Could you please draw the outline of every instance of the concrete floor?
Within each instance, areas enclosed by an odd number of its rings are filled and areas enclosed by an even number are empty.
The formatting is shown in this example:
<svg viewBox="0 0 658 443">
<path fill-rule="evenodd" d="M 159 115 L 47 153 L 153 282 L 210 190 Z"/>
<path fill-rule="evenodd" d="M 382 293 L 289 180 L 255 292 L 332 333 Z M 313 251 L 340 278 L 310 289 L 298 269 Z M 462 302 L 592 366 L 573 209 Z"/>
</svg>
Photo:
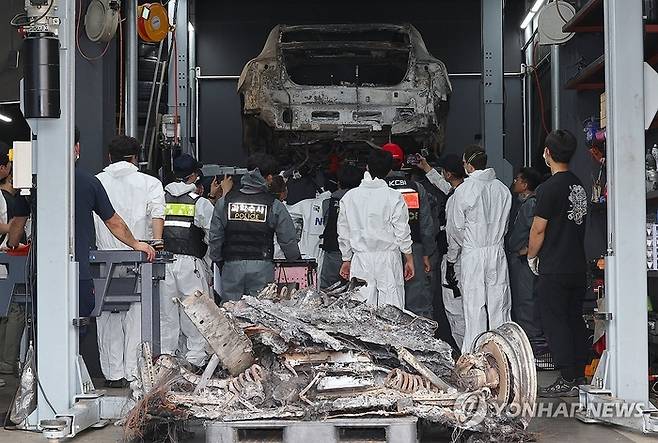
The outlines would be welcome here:
<svg viewBox="0 0 658 443">
<path fill-rule="evenodd" d="M 635 442 L 640 443 L 647 442 L 658 443 L 658 437 L 653 437 L 611 426 L 603 425 L 589 425 L 572 418 L 536 418 L 530 424 L 529 430 L 536 434 L 538 442 L 584 443 Z M 101 429 L 89 430 L 79 435 L 74 441 L 81 443 L 106 443 L 121 442 L 123 435 L 121 428 L 111 425 Z M 43 437 L 39 434 L 19 431 L 8 431 L 0 428 L 0 443 L 40 443 L 44 441 Z M 0 389 L 0 411 L 5 411 L 12 399 L 16 384 L 16 378 L 9 376 L 2 376 L 7 383 L 6 387 Z M 191 428 L 195 433 L 194 439 L 186 441 L 190 443 L 205 443 L 205 437 L 203 426 L 195 426 Z M 547 385 L 556 377 L 557 373 L 545 372 L 539 372 L 538 376 L 540 385 Z M 437 442 L 435 438 L 422 440 L 429 442 Z"/>
</svg>

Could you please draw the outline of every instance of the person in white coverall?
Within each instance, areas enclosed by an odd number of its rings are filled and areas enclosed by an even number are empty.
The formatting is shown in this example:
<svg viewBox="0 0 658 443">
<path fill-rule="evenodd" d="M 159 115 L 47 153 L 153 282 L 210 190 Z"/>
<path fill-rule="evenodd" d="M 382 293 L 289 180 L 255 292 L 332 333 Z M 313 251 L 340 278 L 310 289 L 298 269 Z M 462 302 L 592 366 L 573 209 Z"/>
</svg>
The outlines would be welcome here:
<svg viewBox="0 0 658 443">
<path fill-rule="evenodd" d="M 404 282 L 414 277 L 414 267 L 408 210 L 401 193 L 389 187 L 384 179 L 392 169 L 392 157 L 389 152 L 376 150 L 371 152 L 368 161 L 368 168 L 360 185 L 346 193 L 340 201 L 337 227 L 339 247 L 342 255 L 343 263 L 340 273 L 344 279 L 355 278 L 367 281 L 367 286 L 361 287 L 356 298 L 376 306 L 388 304 L 404 309 L 405 305 Z M 400 251 L 404 254 L 405 262 L 403 267 Z"/>
<path fill-rule="evenodd" d="M 188 154 L 182 154 L 174 160 L 173 166 L 174 174 L 178 181 L 167 185 L 165 189 L 166 204 L 164 230 L 164 249 L 174 254 L 175 262 L 167 264 L 165 280 L 161 282 L 161 341 L 162 353 L 171 355 L 182 354 L 183 349 L 178 345 L 181 334 L 184 338 L 186 360 L 197 366 L 202 366 L 206 359 L 206 341 L 182 309 L 178 300 L 191 296 L 198 291 L 210 296 L 209 284 L 206 276 L 208 272 L 204 258 L 208 248 L 208 236 L 214 207 L 210 201 L 196 194 L 196 182 L 201 164 Z"/>
<path fill-rule="evenodd" d="M 459 246 L 455 237 L 455 219 L 454 215 L 455 207 L 455 190 L 464 182 L 465 172 L 461 158 L 454 154 L 450 154 L 440 159 L 439 165 L 442 169 L 442 174 L 433 168 L 423 158 L 419 166 L 426 174 L 427 180 L 448 196 L 445 212 L 447 251 L 443 256 L 441 264 L 441 281 L 442 289 L 441 293 L 447 319 L 450 325 L 451 333 L 458 347 L 462 348 L 464 341 L 465 325 L 462 289 L 456 279 L 450 282 L 445 279 L 448 269 L 448 256 L 454 265 L 454 275 L 460 274 L 461 264 L 459 254 Z"/>
<path fill-rule="evenodd" d="M 133 138 L 126 136 L 117 136 L 109 144 L 110 165 L 97 175 L 117 213 L 121 216 L 135 237 L 142 240 L 162 238 L 165 204 L 163 187 L 158 179 L 140 172 L 136 166 L 140 143 Z M 141 303 L 132 303 L 128 311 L 114 312 L 102 311 L 97 320 L 97 334 L 101 367 L 109 386 L 119 386 L 136 378 L 139 346 L 141 342 Z M 99 217 L 95 214 L 94 221 L 96 233 L 96 242 L 98 250 L 127 249 L 126 245 L 116 239 Z M 118 268 L 115 272 L 126 272 Z"/>
<path fill-rule="evenodd" d="M 511 205 L 511 194 L 508 188 L 497 179 L 493 168 L 487 168 L 487 155 L 481 146 L 473 145 L 466 148 L 463 159 L 465 171 L 470 176 L 455 190 L 448 226 L 452 227 L 447 236 L 453 236 L 455 246 L 447 253 L 448 267 L 445 280 L 459 283 L 463 296 L 465 323 L 465 334 L 461 352 L 470 352 L 474 340 L 480 333 L 493 329 L 510 320 L 511 300 L 507 262 L 504 246 L 504 241 L 507 230 Z M 458 270 L 453 265 L 459 260 L 462 268 Z"/>
<path fill-rule="evenodd" d="M 302 200 L 291 206 L 286 206 L 293 220 L 301 220 L 302 226 L 301 237 L 298 243 L 302 259 L 315 259 L 317 264 L 318 270 L 322 268 L 324 252 L 321 248 L 321 237 L 324 231 L 325 224 L 323 208 L 324 201 L 331 197 L 331 192 L 327 191 L 322 193 L 317 194 L 316 198 Z"/>
</svg>

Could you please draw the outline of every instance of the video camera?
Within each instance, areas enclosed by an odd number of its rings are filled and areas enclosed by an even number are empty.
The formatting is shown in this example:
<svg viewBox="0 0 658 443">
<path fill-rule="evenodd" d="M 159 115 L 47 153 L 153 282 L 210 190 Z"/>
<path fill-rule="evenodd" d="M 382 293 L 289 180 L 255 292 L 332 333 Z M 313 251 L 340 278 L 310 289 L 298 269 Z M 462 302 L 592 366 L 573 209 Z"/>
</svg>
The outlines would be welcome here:
<svg viewBox="0 0 658 443">
<path fill-rule="evenodd" d="M 233 166 L 223 166 L 211 164 L 212 165 L 204 165 L 202 168 L 202 172 L 204 176 L 216 176 L 220 180 L 224 178 L 224 176 L 238 176 L 243 175 L 247 173 L 247 169 Z"/>
</svg>

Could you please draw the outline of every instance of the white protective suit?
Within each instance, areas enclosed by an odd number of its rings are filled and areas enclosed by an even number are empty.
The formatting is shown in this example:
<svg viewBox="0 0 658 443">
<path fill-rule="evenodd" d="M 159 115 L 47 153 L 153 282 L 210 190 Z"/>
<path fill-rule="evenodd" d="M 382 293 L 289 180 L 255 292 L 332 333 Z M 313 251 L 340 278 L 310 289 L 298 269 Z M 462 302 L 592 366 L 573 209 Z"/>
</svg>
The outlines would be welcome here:
<svg viewBox="0 0 658 443">
<path fill-rule="evenodd" d="M 461 348 L 463 347 L 465 331 L 465 323 L 463 301 L 463 296 L 455 298 L 455 295 L 452 289 L 442 286 L 442 297 L 447 318 L 451 328 L 452 335 L 457 345 Z M 454 200 L 455 196 L 453 195 L 446 201 L 446 222 L 447 220 L 446 232 L 448 247 L 448 253 L 443 256 L 441 267 L 441 271 L 442 285 L 446 284 L 446 273 L 448 256 L 457 257 L 454 263 L 455 274 L 460 276 L 461 268 L 461 261 L 459 257 L 459 246 L 454 238 L 450 233 L 454 232 Z M 463 292 L 460 284 L 460 292 Z"/>
<path fill-rule="evenodd" d="M 349 190 L 340 201 L 339 215 L 337 224 L 338 240 L 343 261 L 351 261 L 351 271 L 350 278 L 355 277 L 366 281 L 368 285 L 360 289 L 358 298 L 376 306 L 388 304 L 404 309 L 405 305 L 403 268 L 400 253 L 412 254 L 412 244 L 407 207 L 400 192 L 389 187 L 385 181 L 377 178 L 373 179 L 367 171 L 359 187 Z"/>
<path fill-rule="evenodd" d="M 511 205 L 511 194 L 508 188 L 496 178 L 495 172 L 492 168 L 474 171 L 455 191 L 452 212 L 447 224 L 447 235 L 453 237 L 457 247 L 448 251 L 447 260 L 454 263 L 459 259 L 462 267 L 456 276 L 462 289 L 465 319 L 465 333 L 461 352 L 470 352 L 473 341 L 480 333 L 496 328 L 506 321 L 510 321 L 511 297 L 506 255 L 504 249 L 504 238 L 507 230 Z"/>
<path fill-rule="evenodd" d="M 315 259 L 318 265 L 318 269 L 321 269 L 324 252 L 320 247 L 321 241 L 320 237 L 323 233 L 325 223 L 323 211 L 323 202 L 331 197 L 331 192 L 327 191 L 318 195 L 313 199 L 306 199 L 299 202 L 294 205 L 286 206 L 293 220 L 301 220 L 302 224 L 302 228 L 301 237 L 298 243 L 301 255 L 303 259 Z"/>
<path fill-rule="evenodd" d="M 110 164 L 97 176 L 106 191 L 117 214 L 121 216 L 136 239 L 147 240 L 152 238 L 152 219 L 164 219 L 165 204 L 163 187 L 158 179 L 140 172 L 134 164 L 123 161 Z M 119 380 L 123 378 L 131 382 L 137 375 L 137 362 L 139 347 L 141 340 L 141 303 L 133 303 L 129 310 L 116 313 L 104 312 L 97 318 L 97 331 L 101 368 L 106 380 Z M 100 218 L 94 213 L 97 249 L 102 250 L 129 249 L 126 245 L 115 238 Z"/>
<path fill-rule="evenodd" d="M 160 286 L 161 306 L 161 349 L 163 354 L 177 355 L 182 353 L 183 347 L 179 341 L 181 333 L 184 337 L 185 359 L 199 367 L 206 361 L 206 341 L 184 312 L 176 300 L 193 295 L 197 290 L 212 297 L 209 287 L 207 275 L 209 274 L 205 260 L 188 255 L 174 254 L 175 262 L 166 264 L 166 275 Z M 210 201 L 204 198 L 199 198 L 195 204 L 194 225 L 204 230 L 204 242 L 208 244 L 209 230 L 214 207 Z M 165 191 L 176 197 L 196 192 L 196 185 L 177 182 L 166 186 Z M 167 228 L 167 221 L 165 221 L 165 231 Z"/>
<path fill-rule="evenodd" d="M 453 290 L 442 286 L 442 297 L 447 318 L 451 328 L 452 335 L 457 345 L 463 349 L 465 330 L 465 324 L 463 300 L 463 296 L 455 299 Z M 456 276 L 459 276 L 461 271 L 461 262 L 459 252 L 460 246 L 457 242 L 454 236 L 449 234 L 455 232 L 454 221 L 454 202 L 455 196 L 453 195 L 446 201 L 446 233 L 448 245 L 448 253 L 444 255 L 441 264 L 441 273 L 442 285 L 447 283 L 445 279 L 448 259 L 451 255 L 454 264 Z M 426 175 L 429 181 L 447 196 L 452 190 L 452 186 L 436 169 L 432 169 Z M 460 291 L 463 292 L 460 281 Z"/>
</svg>

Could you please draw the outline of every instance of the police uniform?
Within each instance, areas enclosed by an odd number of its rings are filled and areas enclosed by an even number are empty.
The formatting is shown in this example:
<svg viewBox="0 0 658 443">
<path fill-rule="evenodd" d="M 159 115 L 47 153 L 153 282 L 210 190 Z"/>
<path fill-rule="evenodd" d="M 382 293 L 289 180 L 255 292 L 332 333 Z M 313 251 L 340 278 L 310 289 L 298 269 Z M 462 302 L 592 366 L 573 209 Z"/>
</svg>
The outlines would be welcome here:
<svg viewBox="0 0 658 443">
<path fill-rule="evenodd" d="M 415 276 L 405 283 L 405 308 L 418 315 L 431 318 L 433 314 L 433 302 L 430 284 L 430 274 L 426 273 L 424 269 L 423 257 L 434 254 L 436 247 L 434 226 L 429 205 L 427 194 L 423 186 L 410 180 L 405 173 L 398 171 L 392 171 L 385 180 L 390 187 L 397 190 L 402 194 L 409 211 L 409 223 L 411 231 L 412 247 L 415 271 Z"/>
<path fill-rule="evenodd" d="M 272 260 L 274 251 L 274 234 L 286 258 L 290 260 L 300 259 L 300 254 L 293 222 L 283 203 L 278 200 L 269 192 L 266 181 L 257 169 L 247 173 L 242 177 L 240 190 L 234 190 L 218 201 L 213 214 L 210 232 L 210 256 L 213 262 L 223 264 L 221 275 L 222 281 L 222 300 L 239 300 L 244 294 L 255 295 L 268 284 L 274 281 L 274 265 Z"/>
<path fill-rule="evenodd" d="M 174 254 L 175 261 L 166 265 L 165 279 L 161 283 L 161 345 L 163 354 L 173 354 L 185 352 L 185 358 L 192 363 L 199 366 L 203 364 L 206 358 L 206 342 L 197 329 L 184 312 L 176 299 L 181 299 L 192 295 L 197 291 L 210 295 L 207 277 L 208 271 L 204 258 L 207 250 L 207 234 L 209 230 L 213 209 L 212 203 L 196 194 L 196 185 L 180 183 L 170 183 L 165 188 L 165 218 L 163 236 L 165 250 Z M 186 349 L 181 349 L 179 339 L 182 334 Z"/>
</svg>

